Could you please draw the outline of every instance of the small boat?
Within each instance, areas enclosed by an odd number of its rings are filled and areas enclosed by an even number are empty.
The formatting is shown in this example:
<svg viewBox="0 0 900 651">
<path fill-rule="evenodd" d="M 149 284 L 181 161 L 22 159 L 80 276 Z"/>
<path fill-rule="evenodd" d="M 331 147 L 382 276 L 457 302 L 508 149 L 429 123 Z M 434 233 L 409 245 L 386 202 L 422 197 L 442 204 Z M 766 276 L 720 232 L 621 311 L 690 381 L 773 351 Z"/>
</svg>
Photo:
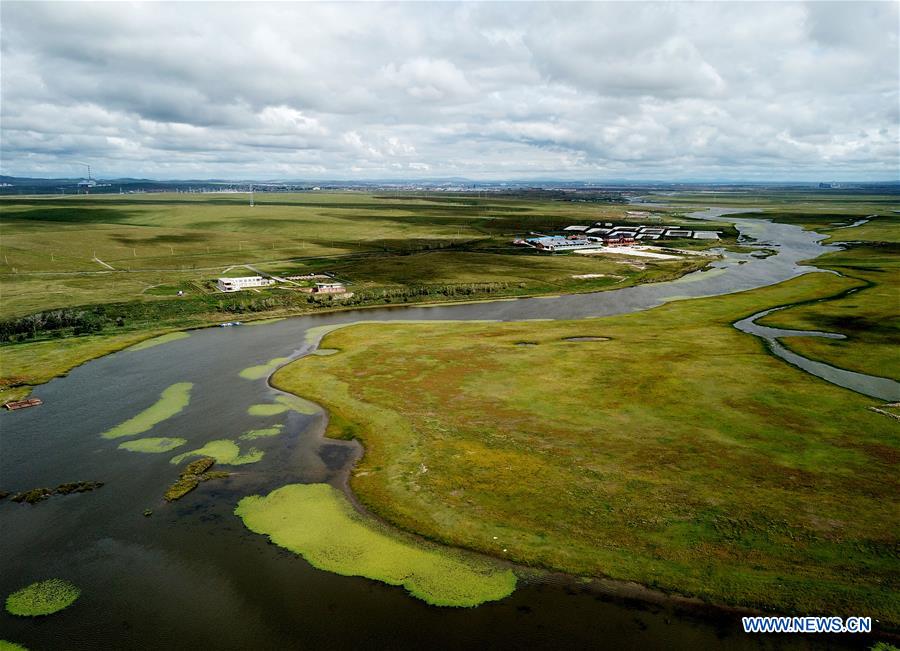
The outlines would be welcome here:
<svg viewBox="0 0 900 651">
<path fill-rule="evenodd" d="M 238 321 L 234 321 L 236 322 L 227 322 L 219 324 L 219 327 L 229 327 L 238 326 L 242 325 L 242 322 Z"/>
<path fill-rule="evenodd" d="M 6 409 L 11 411 L 36 406 L 43 404 L 42 400 L 38 398 L 26 398 L 28 399 L 9 401 L 3 405 Z"/>
</svg>

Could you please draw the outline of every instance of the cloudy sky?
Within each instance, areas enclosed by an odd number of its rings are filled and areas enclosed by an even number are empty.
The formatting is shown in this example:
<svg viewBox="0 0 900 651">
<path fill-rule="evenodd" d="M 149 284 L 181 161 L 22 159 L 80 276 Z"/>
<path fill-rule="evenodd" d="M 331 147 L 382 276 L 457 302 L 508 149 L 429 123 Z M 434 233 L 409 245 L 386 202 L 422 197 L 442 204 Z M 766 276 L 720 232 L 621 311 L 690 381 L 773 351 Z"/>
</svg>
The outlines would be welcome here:
<svg viewBox="0 0 900 651">
<path fill-rule="evenodd" d="M 99 177 L 294 179 L 355 179 L 460 176 L 471 178 L 646 179 L 875 180 L 900 179 L 898 3 L 518 3 L 514 4 L 364 3 L 22 3 L 2 1 L 0 172 L 13 175 L 80 176 L 76 161 L 89 161 Z"/>
</svg>

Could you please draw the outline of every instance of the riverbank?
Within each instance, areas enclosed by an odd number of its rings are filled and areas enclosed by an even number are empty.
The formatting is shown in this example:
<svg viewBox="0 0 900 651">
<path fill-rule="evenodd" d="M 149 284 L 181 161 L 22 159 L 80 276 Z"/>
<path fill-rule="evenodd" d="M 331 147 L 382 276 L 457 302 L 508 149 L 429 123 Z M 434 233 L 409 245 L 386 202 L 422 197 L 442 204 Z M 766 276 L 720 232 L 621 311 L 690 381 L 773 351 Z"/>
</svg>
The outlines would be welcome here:
<svg viewBox="0 0 900 651">
<path fill-rule="evenodd" d="M 891 460 L 900 446 L 893 420 L 867 410 L 875 402 L 806 375 L 771 356 L 760 342 L 731 328 L 732 322 L 768 307 L 836 294 L 851 284 L 838 276 L 815 274 L 767 288 L 721 297 L 679 302 L 632 315 L 583 321 L 444 325 L 364 325 L 329 333 L 321 344 L 340 353 L 304 358 L 276 372 L 272 384 L 325 405 L 331 415 L 329 436 L 358 438 L 367 449 L 350 482 L 363 505 L 392 524 L 442 543 L 471 549 L 519 563 L 579 575 L 610 577 L 723 604 L 798 613 L 868 613 L 887 621 L 900 623 L 896 585 L 889 581 L 897 522 L 888 505 L 898 488 Z M 553 390 L 546 378 L 565 378 L 565 389 Z M 588 335 L 610 340 L 573 342 L 566 339 Z"/>
<path fill-rule="evenodd" d="M 68 372 L 86 362 L 168 333 L 213 327 L 224 321 L 239 320 L 247 324 L 274 319 L 389 307 L 417 306 L 422 307 L 483 302 L 558 295 L 559 287 L 531 293 L 520 288 L 506 292 L 489 293 L 474 299 L 471 295 L 445 296 L 439 300 L 427 294 L 408 297 L 385 297 L 365 303 L 346 304 L 335 301 L 290 309 L 273 309 L 250 312 L 220 313 L 199 313 L 191 317 L 177 316 L 167 320 L 145 319 L 142 327 L 132 325 L 120 332 L 107 332 L 100 334 L 48 338 L 38 341 L 26 341 L 0 346 L 0 403 L 27 397 L 34 388 Z M 710 260 L 699 258 L 682 262 L 669 269 L 657 269 L 630 277 L 624 281 L 609 277 L 584 282 L 567 289 L 569 294 L 585 294 L 650 283 L 671 281 L 706 267 Z"/>
</svg>

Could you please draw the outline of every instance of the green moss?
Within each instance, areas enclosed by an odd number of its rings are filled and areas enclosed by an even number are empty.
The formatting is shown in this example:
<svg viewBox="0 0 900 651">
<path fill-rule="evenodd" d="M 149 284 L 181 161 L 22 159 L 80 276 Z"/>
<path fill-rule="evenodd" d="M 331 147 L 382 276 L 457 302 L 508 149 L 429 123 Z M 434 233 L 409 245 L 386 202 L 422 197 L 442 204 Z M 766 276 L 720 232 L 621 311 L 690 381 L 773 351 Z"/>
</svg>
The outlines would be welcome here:
<svg viewBox="0 0 900 651">
<path fill-rule="evenodd" d="M 133 452 L 150 453 L 161 453 L 170 451 L 186 443 L 186 439 L 171 437 L 160 437 L 156 438 L 145 438 L 127 441 L 120 444 L 119 448 Z"/>
<path fill-rule="evenodd" d="M 9 595 L 6 600 L 6 610 L 13 615 L 24 616 L 34 616 L 49 615 L 64 609 L 76 601 L 80 594 L 80 589 L 65 580 L 56 578 L 34 583 Z"/>
<path fill-rule="evenodd" d="M 276 370 L 276 368 L 289 360 L 289 357 L 279 357 L 269 360 L 266 364 L 249 367 L 239 372 L 240 377 L 250 380 L 258 380 L 266 377 Z"/>
<path fill-rule="evenodd" d="M 170 333 L 143 341 L 132 346 L 127 349 L 129 351 L 138 351 L 190 337 L 189 333 L 182 331 Z"/>
<path fill-rule="evenodd" d="M 194 384 L 186 382 L 173 384 L 163 391 L 158 402 L 126 421 L 102 434 L 103 438 L 112 439 L 139 434 L 149 430 L 157 424 L 179 413 L 189 404 L 191 390 Z"/>
<path fill-rule="evenodd" d="M 264 452 L 253 447 L 246 454 L 241 454 L 240 448 L 233 440 L 222 439 L 209 442 L 202 447 L 195 450 L 178 455 L 170 461 L 174 464 L 178 464 L 188 458 L 195 456 L 203 456 L 212 457 L 217 462 L 226 465 L 242 465 L 260 461 L 263 457 Z"/>
<path fill-rule="evenodd" d="M 468 607 L 503 598 L 513 592 L 516 582 L 515 574 L 481 560 L 448 550 L 423 546 L 382 531 L 378 525 L 355 512 L 338 490 L 326 484 L 299 485 L 284 486 L 266 496 L 250 496 L 241 500 L 235 511 L 249 529 L 257 533 L 268 535 L 274 543 L 299 554 L 317 568 L 348 576 L 362 576 L 393 585 L 402 585 L 414 596 L 432 605 Z"/>
<path fill-rule="evenodd" d="M 240 436 L 239 439 L 244 440 L 252 440 L 276 436 L 282 433 L 284 425 L 282 424 L 277 424 L 271 427 L 250 430 Z"/>
</svg>

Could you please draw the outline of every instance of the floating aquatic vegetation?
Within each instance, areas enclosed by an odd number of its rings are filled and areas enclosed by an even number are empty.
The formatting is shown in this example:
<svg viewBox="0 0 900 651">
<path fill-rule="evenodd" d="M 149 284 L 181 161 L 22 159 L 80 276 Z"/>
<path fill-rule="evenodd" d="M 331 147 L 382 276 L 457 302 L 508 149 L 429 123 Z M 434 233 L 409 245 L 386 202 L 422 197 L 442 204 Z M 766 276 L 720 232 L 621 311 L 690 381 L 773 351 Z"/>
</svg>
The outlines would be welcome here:
<svg viewBox="0 0 900 651">
<path fill-rule="evenodd" d="M 27 647 L 5 640 L 0 640 L 0 651 L 28 651 Z"/>
<path fill-rule="evenodd" d="M 151 453 L 162 453 L 170 451 L 185 444 L 187 440 L 182 438 L 172 437 L 158 437 L 156 438 L 144 438 L 131 440 L 121 443 L 118 447 L 132 452 Z"/>
<path fill-rule="evenodd" d="M 285 394 L 277 397 L 276 401 L 299 413 L 310 415 L 318 413 L 321 409 L 314 403 L 298 396 Z"/>
<path fill-rule="evenodd" d="M 487 601 L 498 600 L 512 593 L 516 584 L 516 577 L 512 572 L 480 559 L 450 550 L 424 546 L 388 533 L 375 522 L 357 513 L 338 490 L 326 484 L 286 485 L 265 496 L 249 496 L 240 501 L 235 511 L 251 531 L 269 536 L 273 543 L 300 554 L 316 568 L 348 576 L 363 576 L 392 585 L 402 585 L 414 596 L 432 605 L 470 607 Z"/>
<path fill-rule="evenodd" d="M 186 382 L 174 384 L 164 390 L 156 403 L 128 420 L 102 434 L 104 438 L 111 439 L 140 434 L 149 430 L 157 424 L 172 417 L 180 412 L 189 404 L 191 390 L 194 384 Z"/>
<path fill-rule="evenodd" d="M 299 397 L 285 394 L 277 397 L 275 404 L 267 403 L 253 405 L 248 408 L 248 414 L 254 416 L 270 416 L 279 414 L 289 410 L 308 415 L 313 415 L 320 411 L 319 407 L 314 403 Z"/>
<path fill-rule="evenodd" d="M 174 464 L 178 464 L 188 458 L 195 456 L 212 457 L 216 462 L 226 465 L 242 465 L 257 462 L 263 458 L 264 452 L 253 447 L 242 455 L 240 449 L 234 441 L 226 439 L 209 441 L 202 447 L 195 450 L 178 455 L 170 461 Z"/>
<path fill-rule="evenodd" d="M 249 367 L 239 372 L 240 377 L 251 380 L 258 380 L 266 377 L 276 370 L 279 366 L 287 362 L 291 358 L 285 357 L 277 357 L 268 361 L 266 364 Z"/>
<path fill-rule="evenodd" d="M 81 481 L 61 484 L 54 489 L 46 488 L 36 488 L 21 492 L 14 495 L 10 498 L 11 501 L 19 503 L 35 504 L 57 494 L 62 495 L 92 491 L 103 486 L 105 483 L 98 481 Z"/>
<path fill-rule="evenodd" d="M 80 594 L 80 589 L 71 583 L 62 579 L 54 578 L 32 584 L 9 595 L 6 600 L 6 610 L 13 615 L 24 616 L 39 616 L 52 614 L 64 609 L 76 601 Z"/>
<path fill-rule="evenodd" d="M 146 340 L 129 347 L 126 351 L 138 351 L 190 337 L 189 333 L 182 331 L 170 333 Z"/>
<path fill-rule="evenodd" d="M 222 471 L 209 471 L 215 463 L 216 459 L 206 456 L 189 463 L 181 473 L 179 479 L 170 486 L 164 494 L 164 499 L 170 502 L 178 500 L 196 488 L 201 481 L 206 481 L 210 479 L 229 477 L 229 473 Z M 153 514 L 149 509 L 143 513 L 146 517 Z"/>
<path fill-rule="evenodd" d="M 250 430 L 239 436 L 239 439 L 244 440 L 253 440 L 275 436 L 281 434 L 284 427 L 284 424 L 277 424 L 270 427 Z"/>
<path fill-rule="evenodd" d="M 270 416 L 279 414 L 289 410 L 289 406 L 282 404 L 275 404 L 268 403 L 264 404 L 259 404 L 251 405 L 248 409 L 248 414 L 254 416 Z"/>
<path fill-rule="evenodd" d="M 73 493 L 89 492 L 101 487 L 105 484 L 99 481 L 81 481 L 79 482 L 65 483 L 58 486 L 54 492 L 57 494 L 61 494 L 65 495 Z"/>
<path fill-rule="evenodd" d="M 48 488 L 35 488 L 15 494 L 10 498 L 13 502 L 33 504 L 48 498 L 53 494 L 53 490 Z"/>
</svg>

